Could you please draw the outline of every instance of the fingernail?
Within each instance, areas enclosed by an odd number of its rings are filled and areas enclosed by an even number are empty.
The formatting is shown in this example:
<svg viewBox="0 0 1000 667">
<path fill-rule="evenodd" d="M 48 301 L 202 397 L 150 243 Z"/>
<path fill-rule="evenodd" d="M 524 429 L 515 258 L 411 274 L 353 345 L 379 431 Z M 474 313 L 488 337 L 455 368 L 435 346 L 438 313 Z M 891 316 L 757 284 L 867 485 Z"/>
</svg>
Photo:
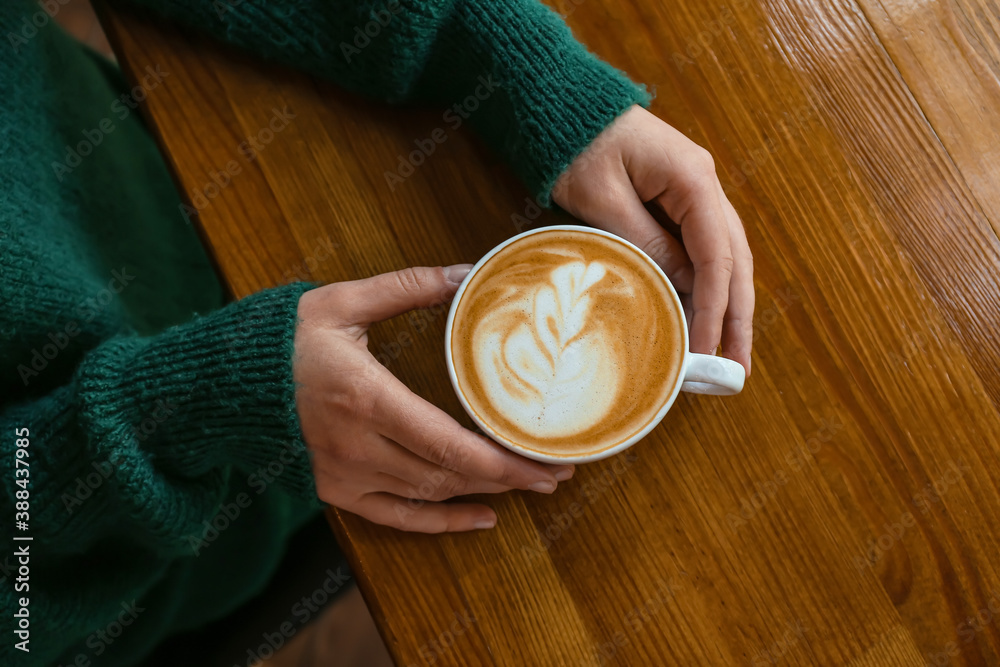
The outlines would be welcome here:
<svg viewBox="0 0 1000 667">
<path fill-rule="evenodd" d="M 565 481 L 569 479 L 573 476 L 574 472 L 574 468 L 571 466 L 564 466 L 557 469 L 553 470 L 554 475 L 557 481 Z"/>
<path fill-rule="evenodd" d="M 531 484 L 528 488 L 531 490 L 536 492 L 550 494 L 555 491 L 557 484 L 551 481 L 541 481 Z"/>
<path fill-rule="evenodd" d="M 457 264 L 449 266 L 443 268 L 446 280 L 451 283 L 457 285 L 461 283 L 471 270 L 473 266 L 472 264 Z"/>
<path fill-rule="evenodd" d="M 752 358 L 748 356 L 747 363 L 747 376 L 749 376 L 751 371 L 752 363 Z"/>
<path fill-rule="evenodd" d="M 495 517 L 491 518 L 485 518 L 477 520 L 474 524 L 474 528 L 481 530 L 489 529 L 493 528 L 496 524 L 496 518 Z"/>
</svg>

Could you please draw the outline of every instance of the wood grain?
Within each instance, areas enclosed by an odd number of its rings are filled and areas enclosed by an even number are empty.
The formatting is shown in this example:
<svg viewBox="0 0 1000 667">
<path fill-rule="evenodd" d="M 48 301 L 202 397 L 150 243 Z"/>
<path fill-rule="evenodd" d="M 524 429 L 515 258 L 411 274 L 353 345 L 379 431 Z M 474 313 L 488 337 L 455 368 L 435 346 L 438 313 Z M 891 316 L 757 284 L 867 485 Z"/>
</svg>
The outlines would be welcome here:
<svg viewBox="0 0 1000 667">
<path fill-rule="evenodd" d="M 657 91 L 653 111 L 712 151 L 727 192 L 744 219 L 755 258 L 758 301 L 753 374 L 742 395 L 729 399 L 684 396 L 655 432 L 625 455 L 582 468 L 550 498 L 516 492 L 488 500 L 501 517 L 498 528 L 484 534 L 432 537 L 398 533 L 334 510 L 329 514 L 393 656 L 400 665 L 1000 664 L 999 437 L 1000 195 L 996 186 L 998 21 L 996 7 L 978 0 L 926 3 L 891 0 L 724 2 L 556 1 L 581 41 Z M 193 200 L 231 159 L 243 168 L 195 218 L 233 294 L 241 296 L 296 275 L 329 282 L 409 266 L 471 261 L 517 231 L 510 216 L 524 213 L 526 193 L 473 136 L 457 131 L 405 182 L 390 190 L 383 174 L 442 122 L 439 110 L 390 110 L 141 17 L 108 12 L 105 22 L 127 73 L 158 63 L 171 74 L 145 107 L 185 195 Z M 448 385 L 441 348 L 444 318 L 439 308 L 417 319 L 400 318 L 376 329 L 371 347 L 408 386 L 468 423 Z M 286 107 L 295 117 L 248 162 L 237 148 Z M 325 241 L 337 249 L 327 260 L 313 249 Z M 545 212 L 539 225 L 561 219 Z"/>
</svg>

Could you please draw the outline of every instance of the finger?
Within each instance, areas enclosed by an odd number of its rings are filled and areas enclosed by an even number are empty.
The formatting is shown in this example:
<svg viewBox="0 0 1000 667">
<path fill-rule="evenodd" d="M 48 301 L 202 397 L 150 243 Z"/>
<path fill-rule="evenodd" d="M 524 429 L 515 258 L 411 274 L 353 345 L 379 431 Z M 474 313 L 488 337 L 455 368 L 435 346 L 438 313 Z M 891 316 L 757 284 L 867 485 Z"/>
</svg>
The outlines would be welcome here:
<svg viewBox="0 0 1000 667">
<path fill-rule="evenodd" d="M 555 475 L 561 466 L 547 466 L 520 456 L 483 437 L 465 429 L 453 418 L 412 392 L 393 376 L 386 372 L 385 390 L 379 394 L 374 414 L 383 415 L 380 423 L 382 434 L 422 458 L 438 466 L 461 473 L 476 480 L 496 483 L 514 488 L 550 493 L 555 490 L 557 483 Z"/>
<path fill-rule="evenodd" d="M 692 263 L 683 245 L 663 228 L 649 212 L 633 191 L 633 196 L 627 199 L 626 210 L 618 216 L 608 216 L 601 226 L 605 229 L 621 236 L 636 245 L 660 266 L 678 292 L 691 292 L 695 273 Z"/>
<path fill-rule="evenodd" d="M 693 284 L 694 270 L 687 252 L 682 244 L 664 229 L 647 209 L 632 186 L 624 165 L 618 164 L 621 171 L 612 181 L 616 186 L 593 198 L 583 207 L 576 207 L 585 222 L 620 236 L 638 247 L 659 265 L 678 292 L 690 292 Z"/>
<path fill-rule="evenodd" d="M 411 480 L 381 472 L 375 474 L 373 485 L 369 489 L 386 492 L 403 498 L 438 502 L 461 496 L 484 494 L 495 494 L 509 492 L 512 488 L 490 482 L 478 482 L 453 471 L 438 468 L 432 474 L 421 479 Z"/>
<path fill-rule="evenodd" d="M 693 307 L 690 293 L 680 293 L 679 295 L 683 309 L 688 329 L 690 332 L 692 321 Z"/>
<path fill-rule="evenodd" d="M 685 175 L 685 180 L 676 187 L 671 188 L 658 199 L 665 212 L 681 226 L 683 241 L 695 271 L 692 292 L 691 352 L 711 354 L 720 344 L 723 320 L 727 309 L 733 265 L 729 226 L 719 197 L 718 182 L 710 156 L 706 152 L 695 154 L 701 157 L 687 161 L 691 165 Z"/>
<path fill-rule="evenodd" d="M 369 448 L 371 456 L 367 464 L 390 480 L 391 485 L 380 489 L 404 497 L 438 501 L 457 496 L 484 493 L 494 494 L 512 490 L 511 486 L 471 478 L 466 475 L 433 464 L 384 436 L 373 434 L 376 441 Z"/>
<path fill-rule="evenodd" d="M 349 510 L 373 522 L 406 531 L 434 534 L 448 532 L 460 532 L 491 528 L 496 524 L 497 518 L 495 512 L 485 505 L 466 503 L 441 503 L 414 501 L 385 493 L 370 493 L 363 496 L 353 504 Z"/>
<path fill-rule="evenodd" d="M 317 484 L 317 490 L 326 501 L 336 503 L 336 498 L 328 499 L 324 496 L 329 493 L 342 499 L 346 490 L 355 489 L 355 495 L 376 491 L 389 492 L 403 497 L 439 501 L 462 495 L 502 493 L 511 490 L 510 486 L 470 478 L 463 474 L 436 466 L 396 443 L 371 430 L 356 439 L 349 451 L 341 451 L 335 456 L 318 456 L 313 458 L 313 469 Z"/>
<path fill-rule="evenodd" d="M 755 304 L 755 295 L 753 281 L 753 261 L 744 228 L 735 209 L 723 192 L 720 185 L 720 194 L 730 231 L 731 245 L 734 262 L 732 279 L 730 284 L 728 308 L 723 322 L 722 341 L 722 348 L 724 356 L 743 364 L 749 377 L 751 366 L 751 353 L 753 333 L 753 316 Z"/>
<path fill-rule="evenodd" d="M 341 284 L 338 294 L 348 318 L 352 320 L 349 324 L 368 324 L 385 320 L 417 308 L 423 308 L 444 303 L 452 298 L 473 265 L 462 264 L 446 267 L 413 267 Z"/>
</svg>

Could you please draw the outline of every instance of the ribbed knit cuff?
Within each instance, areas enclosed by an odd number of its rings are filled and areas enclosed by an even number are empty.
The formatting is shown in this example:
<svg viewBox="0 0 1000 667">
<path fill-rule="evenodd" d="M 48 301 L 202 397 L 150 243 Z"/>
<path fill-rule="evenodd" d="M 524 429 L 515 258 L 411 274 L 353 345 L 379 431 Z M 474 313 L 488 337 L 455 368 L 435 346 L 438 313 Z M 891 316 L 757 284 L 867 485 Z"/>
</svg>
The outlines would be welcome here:
<svg viewBox="0 0 1000 667">
<path fill-rule="evenodd" d="M 119 444 L 130 439 L 133 445 L 156 459 L 155 468 L 186 477 L 202 476 L 230 464 L 247 475 L 250 486 L 260 493 L 272 483 L 299 497 L 315 499 L 316 495 L 308 452 L 303 441 L 296 411 L 292 366 L 298 299 L 312 285 L 297 283 L 259 292 L 220 310 L 149 338 L 121 337 L 109 341 L 90 354 L 82 367 L 81 378 L 93 403 L 86 408 L 94 430 L 115 436 L 105 440 Z"/>
<path fill-rule="evenodd" d="M 622 72 L 601 60 L 575 39 L 561 17 L 534 0 L 511 0 L 507 2 L 463 2 L 461 18 L 473 37 L 471 57 L 482 62 L 485 77 L 492 76 L 505 97 L 504 104 L 489 104 L 491 113 L 509 112 L 510 119 L 478 119 L 473 113 L 472 122 L 481 126 L 485 134 L 503 133 L 492 138 L 526 185 L 542 204 L 549 205 L 550 192 L 558 177 L 587 146 L 619 115 L 633 105 L 649 106 L 651 98 L 645 87 L 634 83 Z"/>
</svg>

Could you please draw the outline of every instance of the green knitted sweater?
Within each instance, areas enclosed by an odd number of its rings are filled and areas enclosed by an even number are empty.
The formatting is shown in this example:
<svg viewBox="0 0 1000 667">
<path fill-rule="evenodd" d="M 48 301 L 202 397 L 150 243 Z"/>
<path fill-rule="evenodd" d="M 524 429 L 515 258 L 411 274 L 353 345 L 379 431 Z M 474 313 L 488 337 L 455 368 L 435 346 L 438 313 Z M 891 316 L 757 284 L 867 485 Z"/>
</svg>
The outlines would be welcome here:
<svg viewBox="0 0 1000 667">
<path fill-rule="evenodd" d="M 126 665 L 139 663 L 165 637 L 222 617 L 259 592 L 280 561 L 287 538 L 319 508 L 295 410 L 291 366 L 297 302 L 307 285 L 293 282 L 228 305 L 197 236 L 180 211 L 178 195 L 117 69 L 64 35 L 32 0 L 5 0 L 0 6 L 0 214 L 0 541 L 0 607 L 4 616 L 0 664 Z M 142 0 L 150 9 L 259 55 L 384 100 L 449 105 L 465 97 L 484 76 L 497 88 L 470 121 L 544 202 L 556 177 L 611 120 L 632 104 L 648 102 L 647 93 L 577 44 L 559 17 L 533 0 L 460 0 L 364 2 L 335 0 Z"/>
</svg>

